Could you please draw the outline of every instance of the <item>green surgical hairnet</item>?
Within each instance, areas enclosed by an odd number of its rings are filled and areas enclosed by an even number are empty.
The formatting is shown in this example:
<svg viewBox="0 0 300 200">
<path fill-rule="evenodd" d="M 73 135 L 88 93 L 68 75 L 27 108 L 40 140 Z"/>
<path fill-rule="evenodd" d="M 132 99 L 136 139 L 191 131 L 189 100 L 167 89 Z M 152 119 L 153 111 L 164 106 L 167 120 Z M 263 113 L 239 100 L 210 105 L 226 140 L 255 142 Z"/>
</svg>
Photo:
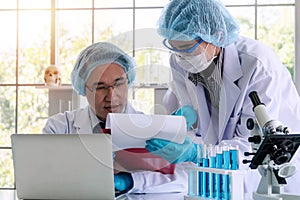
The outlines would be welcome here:
<svg viewBox="0 0 300 200">
<path fill-rule="evenodd" d="M 105 42 L 99 42 L 93 44 L 82 50 L 77 59 L 74 66 L 73 70 L 71 74 L 71 79 L 73 87 L 77 93 L 84 96 L 86 95 L 85 90 L 85 85 L 92 71 L 97 67 L 104 64 L 115 63 L 123 67 L 127 75 L 130 85 L 134 81 L 136 73 L 135 70 L 135 63 L 133 59 L 119 48 L 111 43 Z"/>
<path fill-rule="evenodd" d="M 186 41 L 200 38 L 207 42 L 219 47 L 224 47 L 237 41 L 240 30 L 237 22 L 222 3 L 218 0 L 171 0 L 165 7 L 162 12 L 158 24 L 158 33 L 163 37 L 169 40 L 179 40 Z"/>
</svg>

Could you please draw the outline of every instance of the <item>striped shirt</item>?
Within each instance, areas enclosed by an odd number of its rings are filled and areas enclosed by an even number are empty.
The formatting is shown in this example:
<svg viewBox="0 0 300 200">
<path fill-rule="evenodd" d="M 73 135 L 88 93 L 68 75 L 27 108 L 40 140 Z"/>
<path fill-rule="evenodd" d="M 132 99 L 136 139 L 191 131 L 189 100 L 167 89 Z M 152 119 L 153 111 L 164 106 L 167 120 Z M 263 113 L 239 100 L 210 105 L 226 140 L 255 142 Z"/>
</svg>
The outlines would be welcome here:
<svg viewBox="0 0 300 200">
<path fill-rule="evenodd" d="M 223 56 L 224 52 L 222 47 L 219 56 L 212 62 L 208 68 L 201 72 L 197 73 L 189 73 L 187 78 L 197 86 L 199 82 L 204 88 L 205 88 L 208 93 L 209 101 L 214 108 L 218 108 L 219 104 L 222 76 L 222 70 Z"/>
</svg>

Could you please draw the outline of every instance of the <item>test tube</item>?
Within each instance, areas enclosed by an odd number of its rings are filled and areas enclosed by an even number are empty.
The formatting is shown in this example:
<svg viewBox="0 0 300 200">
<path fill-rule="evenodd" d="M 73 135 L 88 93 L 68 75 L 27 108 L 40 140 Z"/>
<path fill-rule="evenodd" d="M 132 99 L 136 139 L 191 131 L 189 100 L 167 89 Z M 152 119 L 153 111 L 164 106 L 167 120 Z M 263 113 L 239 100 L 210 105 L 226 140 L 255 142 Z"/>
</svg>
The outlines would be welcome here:
<svg viewBox="0 0 300 200">
<path fill-rule="evenodd" d="M 202 172 L 201 190 L 201 196 L 203 197 L 207 197 L 207 191 L 208 175 L 207 177 L 208 173 L 206 172 Z M 207 150 L 207 146 L 205 143 L 203 146 L 203 160 L 202 158 L 203 163 L 203 167 L 208 167 L 208 159 Z"/>
<path fill-rule="evenodd" d="M 222 199 L 227 200 L 229 200 L 230 196 L 229 185 L 229 175 L 224 174 L 222 177 Z M 230 153 L 229 148 L 228 146 L 224 146 L 222 147 L 223 155 L 223 160 L 224 166 L 223 164 L 223 169 L 229 170 L 230 168 Z"/>
<path fill-rule="evenodd" d="M 196 170 L 190 170 L 189 173 L 189 195 L 194 196 L 199 196 L 200 185 L 201 177 L 201 172 L 200 172 Z M 202 144 L 198 144 L 197 147 L 197 164 L 196 162 L 197 167 L 198 167 L 202 166 L 201 161 L 202 163 L 201 157 L 202 159 Z"/>
<path fill-rule="evenodd" d="M 209 191 L 207 195 L 210 198 L 214 198 L 216 194 L 215 193 L 215 173 L 210 172 L 209 175 L 208 187 L 208 191 Z M 216 154 L 215 147 L 213 145 L 209 145 L 209 150 L 208 154 L 209 162 L 209 167 L 212 168 L 216 168 Z"/>
<path fill-rule="evenodd" d="M 239 146 L 237 145 L 235 146 L 231 146 L 230 149 L 231 165 L 231 169 L 233 170 L 237 170 L 239 168 L 238 165 L 238 154 Z"/>
<path fill-rule="evenodd" d="M 216 168 L 220 169 L 224 168 L 222 167 L 223 165 L 223 159 L 222 148 L 218 146 L 214 147 L 216 148 Z M 215 177 L 215 193 L 216 193 L 215 195 L 216 199 L 221 199 L 221 174 L 216 174 Z"/>
<path fill-rule="evenodd" d="M 199 195 L 197 194 L 198 182 L 197 175 L 197 171 L 193 170 L 189 170 L 189 174 L 188 179 L 189 183 L 188 187 L 189 191 L 188 189 L 188 195 L 192 196 Z"/>
<path fill-rule="evenodd" d="M 198 196 L 202 196 L 202 186 L 203 182 L 202 184 L 203 178 L 203 172 L 199 171 L 198 174 Z M 199 153 L 198 157 L 199 161 L 198 165 L 199 167 L 203 167 L 203 155 L 204 143 L 203 145 L 202 143 L 201 148 L 198 149 L 198 153 Z"/>
<path fill-rule="evenodd" d="M 198 167 L 202 167 L 203 165 L 203 144 L 198 144 L 197 153 L 197 165 Z M 201 193 L 201 184 L 203 173 L 199 171 L 197 174 L 197 179 L 198 183 L 197 188 L 197 195 L 199 196 L 203 195 Z"/>
</svg>

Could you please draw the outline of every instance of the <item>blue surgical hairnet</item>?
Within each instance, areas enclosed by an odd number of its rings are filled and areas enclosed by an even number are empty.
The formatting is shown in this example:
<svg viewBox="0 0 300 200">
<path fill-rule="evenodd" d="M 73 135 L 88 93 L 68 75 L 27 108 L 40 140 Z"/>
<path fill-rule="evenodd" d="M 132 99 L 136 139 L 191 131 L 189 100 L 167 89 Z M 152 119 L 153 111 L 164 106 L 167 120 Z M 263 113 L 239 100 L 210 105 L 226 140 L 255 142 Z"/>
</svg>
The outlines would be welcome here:
<svg viewBox="0 0 300 200">
<path fill-rule="evenodd" d="M 165 7 L 162 12 L 158 24 L 158 33 L 163 37 L 169 40 L 179 40 L 186 41 L 200 38 L 207 42 L 219 47 L 224 47 L 237 41 L 240 30 L 237 22 L 222 3 L 218 0 L 171 0 Z"/>
<path fill-rule="evenodd" d="M 130 85 L 134 81 L 136 73 L 135 70 L 135 63 L 133 59 L 119 48 L 111 43 L 105 42 L 99 42 L 93 44 L 82 50 L 77 59 L 74 66 L 73 70 L 71 74 L 71 79 L 73 87 L 78 94 L 85 96 L 85 85 L 92 71 L 97 67 L 104 64 L 115 63 L 123 67 L 127 75 Z"/>
</svg>

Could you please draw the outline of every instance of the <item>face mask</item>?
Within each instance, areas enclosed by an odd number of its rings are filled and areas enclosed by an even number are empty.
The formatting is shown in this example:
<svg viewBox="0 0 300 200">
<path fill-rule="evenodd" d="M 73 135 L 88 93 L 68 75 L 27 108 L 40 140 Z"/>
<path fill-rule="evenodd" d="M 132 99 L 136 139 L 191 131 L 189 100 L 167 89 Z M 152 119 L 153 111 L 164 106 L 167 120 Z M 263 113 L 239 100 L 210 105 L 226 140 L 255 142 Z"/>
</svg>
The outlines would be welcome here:
<svg viewBox="0 0 300 200">
<path fill-rule="evenodd" d="M 214 56 L 208 61 L 206 57 L 206 52 L 208 45 L 207 46 L 203 52 L 201 54 L 193 56 L 186 55 L 184 56 L 180 55 L 176 55 L 175 57 L 178 64 L 185 70 L 191 73 L 198 73 L 208 68 L 214 59 L 216 57 Z M 213 55 L 215 54 L 216 48 L 215 46 Z"/>
</svg>

